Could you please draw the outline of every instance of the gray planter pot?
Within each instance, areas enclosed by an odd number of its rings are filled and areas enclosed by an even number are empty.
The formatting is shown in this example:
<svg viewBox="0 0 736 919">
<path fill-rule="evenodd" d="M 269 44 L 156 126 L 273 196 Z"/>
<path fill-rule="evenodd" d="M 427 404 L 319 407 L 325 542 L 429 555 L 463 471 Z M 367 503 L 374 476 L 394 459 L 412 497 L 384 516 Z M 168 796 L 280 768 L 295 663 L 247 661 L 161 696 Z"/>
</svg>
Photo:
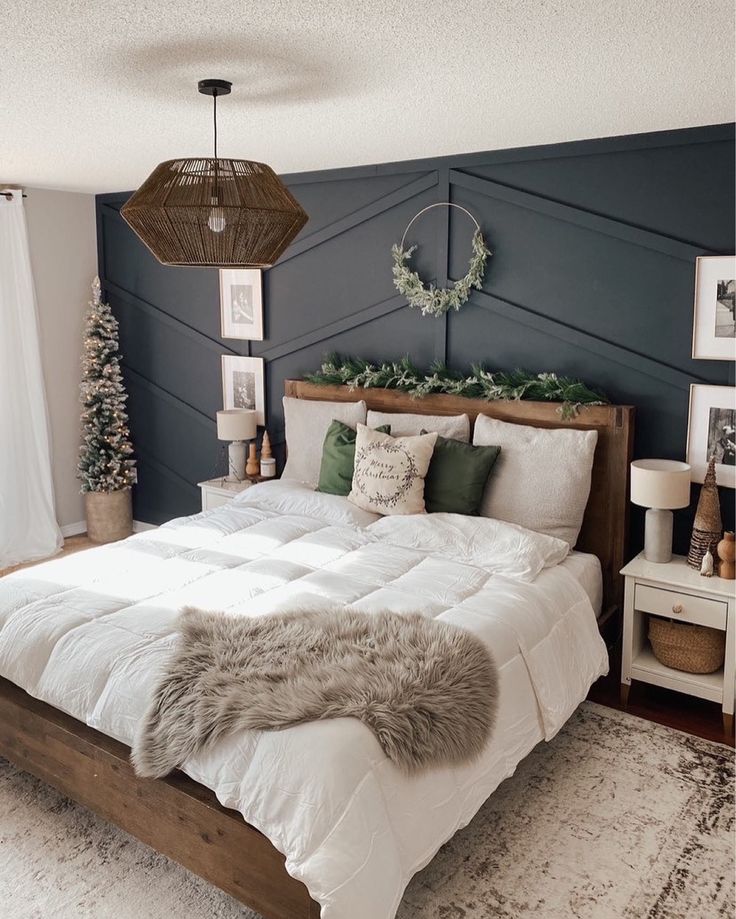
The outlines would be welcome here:
<svg viewBox="0 0 736 919">
<path fill-rule="evenodd" d="M 86 517 L 87 523 L 87 534 L 91 541 L 98 543 L 108 543 L 122 539 L 132 534 L 132 501 L 130 488 L 125 488 L 120 490 L 107 493 L 101 492 L 89 492 L 85 494 Z"/>
</svg>

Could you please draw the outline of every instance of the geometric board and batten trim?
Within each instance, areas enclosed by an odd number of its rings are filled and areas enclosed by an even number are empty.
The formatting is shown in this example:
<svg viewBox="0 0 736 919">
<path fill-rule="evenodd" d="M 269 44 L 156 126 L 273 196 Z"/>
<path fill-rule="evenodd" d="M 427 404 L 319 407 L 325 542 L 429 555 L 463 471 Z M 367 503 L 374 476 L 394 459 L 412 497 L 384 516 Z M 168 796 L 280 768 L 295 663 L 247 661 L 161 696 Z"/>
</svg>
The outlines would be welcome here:
<svg viewBox="0 0 736 919">
<path fill-rule="evenodd" d="M 264 273 L 264 341 L 221 339 L 217 270 L 165 268 L 157 263 L 118 213 L 129 192 L 97 197 L 99 269 L 105 293 L 118 319 L 132 428 L 140 471 L 135 497 L 135 518 L 156 523 L 200 508 L 198 483 L 223 471 L 213 416 L 221 406 L 220 359 L 223 354 L 257 355 L 266 361 L 266 420 L 279 460 L 283 455 L 282 382 L 317 369 L 325 352 L 336 351 L 378 361 L 409 353 L 420 366 L 440 359 L 459 369 L 481 360 L 490 368 L 553 370 L 580 378 L 606 392 L 613 402 L 637 406 L 636 455 L 682 459 L 685 451 L 689 384 L 727 385 L 734 381 L 731 363 L 691 359 L 695 257 L 734 251 L 734 125 L 717 126 L 300 174 L 281 177 L 311 217 L 308 224 L 273 268 Z M 429 203 L 449 200 L 469 209 L 478 219 L 493 254 L 483 284 L 459 311 L 435 320 L 412 311 L 392 285 L 390 251 L 412 216 Z M 452 208 L 437 208 L 412 227 L 406 244 L 419 244 L 412 260 L 420 276 L 444 288 L 466 272 L 472 225 Z M 686 551 L 693 510 L 675 514 L 675 551 Z M 632 507 L 631 547 L 640 547 L 644 512 Z M 733 528 L 733 508 L 724 506 L 724 525 Z"/>
</svg>

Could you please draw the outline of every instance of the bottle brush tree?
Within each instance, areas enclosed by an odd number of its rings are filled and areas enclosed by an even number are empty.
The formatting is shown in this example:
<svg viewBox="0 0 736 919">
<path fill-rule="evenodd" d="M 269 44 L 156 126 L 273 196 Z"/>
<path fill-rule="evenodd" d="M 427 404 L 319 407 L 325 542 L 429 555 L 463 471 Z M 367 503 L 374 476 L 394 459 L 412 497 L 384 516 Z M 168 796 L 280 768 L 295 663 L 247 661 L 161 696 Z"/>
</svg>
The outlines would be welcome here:
<svg viewBox="0 0 736 919">
<path fill-rule="evenodd" d="M 81 416 L 83 439 L 78 467 L 78 478 L 82 481 L 81 492 L 114 492 L 132 485 L 136 479 L 135 466 L 125 403 L 127 398 L 121 372 L 117 322 L 108 304 L 102 302 L 99 277 L 95 279 L 92 285 L 93 296 L 86 318 L 82 364 L 81 402 L 83 407 Z"/>
</svg>

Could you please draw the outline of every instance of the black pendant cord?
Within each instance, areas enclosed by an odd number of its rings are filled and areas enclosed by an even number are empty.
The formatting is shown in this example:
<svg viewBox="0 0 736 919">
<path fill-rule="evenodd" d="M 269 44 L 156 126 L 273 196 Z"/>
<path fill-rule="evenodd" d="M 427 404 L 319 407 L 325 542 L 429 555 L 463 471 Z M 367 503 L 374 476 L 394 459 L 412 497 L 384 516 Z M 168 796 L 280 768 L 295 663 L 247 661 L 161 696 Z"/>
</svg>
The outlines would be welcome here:
<svg viewBox="0 0 736 919">
<path fill-rule="evenodd" d="M 213 94 L 213 113 L 214 135 L 214 157 L 217 161 L 217 94 L 216 90 Z"/>
<path fill-rule="evenodd" d="M 213 123 L 214 145 L 214 185 L 213 190 L 215 203 L 219 205 L 218 188 L 218 173 L 217 150 L 217 93 L 216 89 L 213 93 Z"/>
</svg>

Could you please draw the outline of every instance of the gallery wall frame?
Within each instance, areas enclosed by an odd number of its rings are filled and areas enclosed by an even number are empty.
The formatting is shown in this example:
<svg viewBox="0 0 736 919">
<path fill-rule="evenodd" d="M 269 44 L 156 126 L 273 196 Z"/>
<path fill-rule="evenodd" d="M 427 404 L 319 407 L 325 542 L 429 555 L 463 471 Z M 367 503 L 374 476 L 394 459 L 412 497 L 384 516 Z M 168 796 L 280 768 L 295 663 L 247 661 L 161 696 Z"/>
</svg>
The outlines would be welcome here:
<svg viewBox="0 0 736 919">
<path fill-rule="evenodd" d="M 736 387 L 692 384 L 690 390 L 686 462 L 691 466 L 691 481 L 703 483 L 710 457 L 716 457 L 715 470 L 718 485 L 736 489 Z"/>
<path fill-rule="evenodd" d="M 736 360 L 736 256 L 701 256 L 696 258 L 692 353 L 693 359 Z"/>
<path fill-rule="evenodd" d="M 261 269 L 220 269 L 219 274 L 221 332 L 222 338 L 261 341 L 264 337 L 262 279 Z"/>
<path fill-rule="evenodd" d="M 264 362 L 262 358 L 245 356 L 222 355 L 223 409 L 232 409 L 241 408 L 255 410 L 257 414 L 257 423 L 261 426 L 265 426 L 265 387 Z"/>
</svg>

